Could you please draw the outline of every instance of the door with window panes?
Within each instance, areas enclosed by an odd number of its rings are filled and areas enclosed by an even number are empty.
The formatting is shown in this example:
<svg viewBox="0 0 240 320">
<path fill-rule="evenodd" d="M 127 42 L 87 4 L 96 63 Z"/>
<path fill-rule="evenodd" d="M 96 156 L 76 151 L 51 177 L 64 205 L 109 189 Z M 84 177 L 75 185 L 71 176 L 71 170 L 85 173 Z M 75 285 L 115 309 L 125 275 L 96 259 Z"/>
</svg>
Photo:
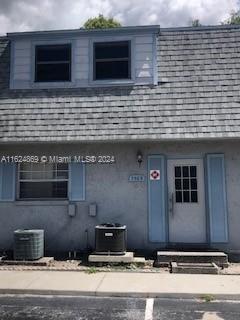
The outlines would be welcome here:
<svg viewBox="0 0 240 320">
<path fill-rule="evenodd" d="M 178 159 L 176 160 L 168 160 L 168 193 L 169 233 L 169 242 L 174 243 L 206 243 L 206 221 L 205 206 L 204 183 L 203 159 Z"/>
</svg>

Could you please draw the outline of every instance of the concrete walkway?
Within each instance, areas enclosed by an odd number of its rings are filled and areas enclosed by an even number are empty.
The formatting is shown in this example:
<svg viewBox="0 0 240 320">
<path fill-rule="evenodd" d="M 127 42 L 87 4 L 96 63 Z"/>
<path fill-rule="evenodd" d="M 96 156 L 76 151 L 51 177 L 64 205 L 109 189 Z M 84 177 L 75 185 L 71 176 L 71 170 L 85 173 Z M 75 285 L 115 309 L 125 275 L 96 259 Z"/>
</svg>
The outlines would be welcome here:
<svg viewBox="0 0 240 320">
<path fill-rule="evenodd" d="M 217 299 L 235 299 L 240 300 L 240 276 L 220 275 L 167 274 L 129 273 L 115 273 L 113 272 L 89 274 L 82 272 L 34 271 L 0 271 L 0 294 L 6 293 L 13 294 L 19 293 L 30 294 L 46 294 L 104 296 L 150 297 L 183 298 L 198 298 L 203 297 L 208 294 L 212 295 Z"/>
</svg>

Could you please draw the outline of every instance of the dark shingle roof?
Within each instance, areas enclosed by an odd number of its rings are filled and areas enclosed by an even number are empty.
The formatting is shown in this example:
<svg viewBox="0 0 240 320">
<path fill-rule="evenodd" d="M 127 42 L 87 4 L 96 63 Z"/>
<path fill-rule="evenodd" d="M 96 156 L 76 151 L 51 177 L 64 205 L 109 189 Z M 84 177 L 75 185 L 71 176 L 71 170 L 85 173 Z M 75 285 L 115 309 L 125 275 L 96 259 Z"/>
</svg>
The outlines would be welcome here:
<svg viewBox="0 0 240 320">
<path fill-rule="evenodd" d="M 240 138 L 240 27 L 213 28 L 161 30 L 158 43 L 158 70 L 159 82 L 158 86 L 152 87 L 145 86 L 54 90 L 6 90 L 7 84 L 6 74 L 10 74 L 8 60 L 9 50 L 6 40 L 0 37 L 0 108 L 1 112 L 0 127 L 0 142 L 29 141 L 83 141 L 142 140 L 232 138 Z"/>
</svg>

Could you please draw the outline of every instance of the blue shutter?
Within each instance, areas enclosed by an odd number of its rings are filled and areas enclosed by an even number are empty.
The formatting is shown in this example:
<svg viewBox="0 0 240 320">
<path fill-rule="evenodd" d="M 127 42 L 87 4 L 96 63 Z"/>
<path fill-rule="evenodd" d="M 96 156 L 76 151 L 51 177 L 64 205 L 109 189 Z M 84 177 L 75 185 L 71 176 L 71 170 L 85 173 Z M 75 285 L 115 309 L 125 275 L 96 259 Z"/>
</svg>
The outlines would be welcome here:
<svg viewBox="0 0 240 320">
<path fill-rule="evenodd" d="M 223 154 L 207 154 L 207 171 L 208 193 L 208 209 L 209 213 L 210 233 L 210 241 L 213 243 L 223 243 L 228 241 L 228 231 L 227 212 L 226 189 L 225 175 L 224 156 Z"/>
<path fill-rule="evenodd" d="M 16 176 L 16 164 L 14 163 L 0 163 L 0 201 L 14 201 L 15 199 L 15 194 Z"/>
<path fill-rule="evenodd" d="M 149 221 L 149 240 L 152 242 L 166 242 L 166 167 L 165 160 L 164 156 L 158 155 L 153 155 L 148 157 L 148 199 Z M 160 180 L 150 180 L 150 170 L 160 170 Z"/>
<path fill-rule="evenodd" d="M 70 163 L 69 166 L 69 183 L 68 188 L 69 200 L 74 201 L 78 201 L 85 200 L 85 165 L 82 163 Z"/>
</svg>

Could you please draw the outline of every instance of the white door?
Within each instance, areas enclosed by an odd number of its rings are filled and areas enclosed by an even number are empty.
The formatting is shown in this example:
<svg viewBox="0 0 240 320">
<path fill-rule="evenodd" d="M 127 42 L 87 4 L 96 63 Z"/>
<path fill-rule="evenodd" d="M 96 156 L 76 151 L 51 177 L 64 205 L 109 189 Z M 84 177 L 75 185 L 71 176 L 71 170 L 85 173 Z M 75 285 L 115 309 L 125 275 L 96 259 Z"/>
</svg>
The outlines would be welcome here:
<svg viewBox="0 0 240 320">
<path fill-rule="evenodd" d="M 169 208 L 169 242 L 176 243 L 206 243 L 206 222 L 205 205 L 204 182 L 204 176 L 203 163 L 202 159 L 179 159 L 175 160 L 168 160 L 168 186 Z"/>
</svg>

